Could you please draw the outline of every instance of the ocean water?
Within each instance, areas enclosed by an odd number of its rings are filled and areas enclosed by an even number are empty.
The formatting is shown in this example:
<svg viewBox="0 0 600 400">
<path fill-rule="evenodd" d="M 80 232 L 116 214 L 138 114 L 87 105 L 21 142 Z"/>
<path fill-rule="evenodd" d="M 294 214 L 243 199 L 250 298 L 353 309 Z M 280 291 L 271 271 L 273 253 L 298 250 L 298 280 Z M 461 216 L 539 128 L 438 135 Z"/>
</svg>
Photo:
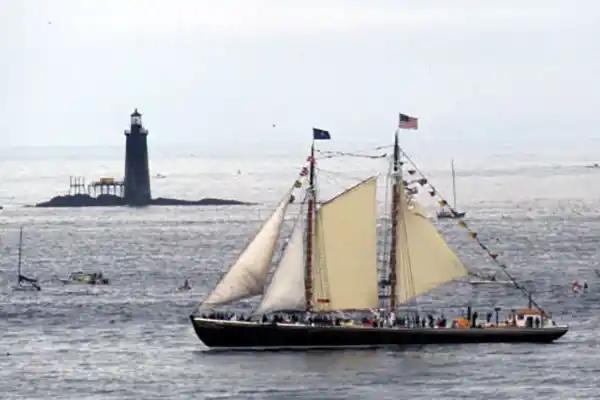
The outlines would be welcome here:
<svg viewBox="0 0 600 400">
<path fill-rule="evenodd" d="M 262 203 L 251 207 L 188 207 L 40 209 L 22 207 L 66 191 L 69 175 L 85 175 L 88 181 L 104 176 L 122 176 L 122 149 L 1 149 L 0 234 L 0 398 L 5 399 L 288 399 L 463 399 L 517 399 L 528 398 L 583 399 L 600 398 L 600 349 L 597 332 L 600 327 L 600 279 L 593 273 L 599 266 L 600 206 L 598 186 L 600 171 L 583 167 L 592 160 L 576 153 L 559 157 L 507 150 L 457 157 L 458 208 L 467 212 L 467 221 L 500 256 L 512 274 L 535 291 L 537 300 L 572 330 L 553 345 L 503 345 L 432 346 L 392 350 L 232 353 L 210 352 L 194 335 L 188 317 L 281 197 L 306 160 L 304 151 L 247 153 L 233 155 L 209 154 L 201 149 L 151 150 L 153 174 L 166 174 L 166 179 L 152 179 L 153 195 L 197 199 L 205 196 L 234 198 Z M 457 283 L 440 288 L 421 301 L 422 308 L 453 314 L 469 302 L 479 310 L 526 305 L 526 299 L 512 288 L 476 288 Z M 322 198 L 333 195 L 356 180 L 387 169 L 384 160 L 346 158 L 319 161 Z M 492 266 L 455 222 L 447 221 L 438 226 L 469 267 L 492 273 Z M 437 149 L 437 155 L 415 154 L 438 191 L 450 197 L 449 160 Z M 22 224 L 25 232 L 23 266 L 25 273 L 41 279 L 42 293 L 13 292 L 18 244 L 18 230 Z M 65 286 L 56 279 L 77 270 L 102 270 L 113 282 L 105 287 Z M 587 280 L 591 291 L 581 296 L 571 292 L 572 280 Z M 174 290 L 189 276 L 194 288 L 185 294 Z M 428 211 L 435 212 L 435 205 L 424 197 Z"/>
</svg>

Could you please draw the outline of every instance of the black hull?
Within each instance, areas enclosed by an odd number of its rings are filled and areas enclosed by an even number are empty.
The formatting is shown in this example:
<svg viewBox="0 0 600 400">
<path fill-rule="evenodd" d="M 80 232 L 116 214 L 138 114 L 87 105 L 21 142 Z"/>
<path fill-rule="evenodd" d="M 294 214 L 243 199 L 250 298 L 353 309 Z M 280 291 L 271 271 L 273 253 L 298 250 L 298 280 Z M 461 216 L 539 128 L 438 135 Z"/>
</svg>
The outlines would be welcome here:
<svg viewBox="0 0 600 400">
<path fill-rule="evenodd" d="M 249 349 L 337 348 L 366 347 L 372 348 L 405 345 L 446 344 L 487 343 L 551 343 L 567 333 L 568 327 L 522 328 L 445 328 L 441 329 L 427 328 L 376 328 L 360 326 L 343 327 L 339 326 L 315 326 L 284 324 L 261 324 L 250 322 L 240 322 L 203 319 L 191 316 L 191 320 L 195 331 L 199 339 L 209 348 Z"/>
</svg>

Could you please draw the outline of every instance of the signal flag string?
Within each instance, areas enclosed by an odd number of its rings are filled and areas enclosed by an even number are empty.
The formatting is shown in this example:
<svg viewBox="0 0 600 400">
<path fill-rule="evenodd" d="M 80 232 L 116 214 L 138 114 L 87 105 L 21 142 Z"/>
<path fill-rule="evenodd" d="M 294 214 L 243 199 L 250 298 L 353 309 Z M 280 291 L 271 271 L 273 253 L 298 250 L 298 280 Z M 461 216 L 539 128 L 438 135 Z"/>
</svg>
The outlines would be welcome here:
<svg viewBox="0 0 600 400">
<path fill-rule="evenodd" d="M 499 255 L 495 252 L 492 252 L 480 239 L 478 233 L 473 230 L 463 221 L 459 221 L 458 224 L 461 228 L 465 229 L 469 235 L 491 259 L 506 275 L 511 281 L 517 289 L 518 289 L 526 296 L 530 298 L 532 305 L 536 307 L 541 312 L 545 314 L 545 312 L 531 297 L 531 293 L 517 282 L 507 270 L 507 266 L 498 260 Z M 427 179 L 408 155 L 403 151 L 401 151 L 403 156 L 410 164 L 412 168 L 407 171 L 409 175 L 419 174 L 421 178 L 408 182 L 405 181 L 405 184 L 418 183 L 422 186 L 427 188 L 430 196 L 438 198 L 438 204 L 442 207 L 446 207 L 450 210 L 452 214 L 456 215 L 457 211 L 452 207 Z M 411 193 L 415 193 L 417 188 L 410 188 Z"/>
<path fill-rule="evenodd" d="M 417 183 L 428 190 L 429 196 L 438 198 L 438 204 L 442 207 L 446 207 L 454 214 L 458 213 L 429 181 L 423 172 L 419 170 L 414 162 L 407 153 L 401 150 L 402 156 L 409 162 L 411 169 L 406 170 L 410 176 L 417 174 L 421 177 L 410 181 L 404 181 L 408 193 L 413 195 L 418 193 L 418 188 L 409 186 L 410 184 Z M 532 298 L 531 293 L 517 282 L 507 270 L 507 266 L 498 260 L 499 254 L 489 249 L 487 245 L 481 241 L 477 232 L 473 230 L 463 221 L 459 221 L 458 225 L 462 228 L 467 231 L 468 235 L 473 239 L 492 261 L 496 265 L 500 268 L 511 281 L 515 287 L 531 300 L 532 305 L 536 307 L 539 311 L 545 314 L 545 312 Z M 319 153 L 324 159 L 339 157 L 353 157 L 373 159 L 379 159 L 389 157 L 387 153 L 376 155 L 361 154 L 348 152 L 334 151 L 324 151 L 316 149 L 315 152 Z M 295 183 L 295 188 L 300 188 L 303 184 L 301 179 L 307 176 L 309 171 L 309 167 L 305 166 L 300 169 L 299 177 Z M 310 155 L 307 159 L 307 164 L 317 163 Z M 374 149 L 379 150 L 390 147 L 388 146 L 379 146 Z M 403 160 L 399 164 L 404 165 Z"/>
</svg>

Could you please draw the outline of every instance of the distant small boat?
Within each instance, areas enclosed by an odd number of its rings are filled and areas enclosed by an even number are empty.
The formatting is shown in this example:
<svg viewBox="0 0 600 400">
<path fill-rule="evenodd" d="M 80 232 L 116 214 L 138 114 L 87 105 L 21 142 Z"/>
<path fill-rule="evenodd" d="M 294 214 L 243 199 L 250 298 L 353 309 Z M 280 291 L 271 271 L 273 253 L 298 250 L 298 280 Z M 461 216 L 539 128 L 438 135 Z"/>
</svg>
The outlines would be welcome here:
<svg viewBox="0 0 600 400">
<path fill-rule="evenodd" d="M 511 285 L 515 284 L 511 281 L 503 280 L 470 280 L 469 283 L 470 284 L 475 286 L 480 285 L 494 285 L 492 284 L 501 285 Z"/>
<path fill-rule="evenodd" d="M 590 168 L 600 168 L 600 165 L 597 163 L 595 163 L 591 165 L 588 165 L 585 167 Z"/>
<path fill-rule="evenodd" d="M 107 285 L 110 283 L 108 278 L 105 278 L 101 272 L 85 273 L 78 271 L 69 275 L 68 279 L 59 279 L 65 284 L 78 284 L 101 285 Z"/>
<path fill-rule="evenodd" d="M 17 271 L 18 269 L 17 278 L 17 286 L 13 287 L 13 290 L 18 291 L 41 291 L 41 288 L 38 284 L 38 280 L 34 278 L 30 278 L 26 276 L 22 275 L 22 252 L 23 232 L 23 228 L 21 225 L 20 232 L 19 241 L 18 264 Z"/>
<path fill-rule="evenodd" d="M 474 286 L 481 285 L 494 285 L 492 284 L 501 285 L 514 285 L 514 282 L 509 280 L 497 280 L 496 275 L 488 276 L 484 276 L 474 273 L 469 274 L 475 278 L 468 281 L 468 283 Z"/>
<path fill-rule="evenodd" d="M 453 204 L 451 209 L 449 210 L 442 208 L 437 214 L 437 219 L 460 219 L 465 217 L 466 212 L 460 212 L 456 211 L 457 201 L 455 177 L 455 172 L 454 161 L 453 159 L 451 163 L 452 171 L 453 198 Z"/>
<path fill-rule="evenodd" d="M 187 279 L 185 279 L 183 286 L 178 287 L 177 290 L 179 292 L 183 291 L 187 291 L 191 290 L 191 285 L 190 287 L 189 280 Z"/>
<path fill-rule="evenodd" d="M 467 212 L 454 212 L 446 210 L 440 210 L 437 214 L 437 218 L 440 219 L 460 219 L 465 217 L 466 213 Z"/>
</svg>

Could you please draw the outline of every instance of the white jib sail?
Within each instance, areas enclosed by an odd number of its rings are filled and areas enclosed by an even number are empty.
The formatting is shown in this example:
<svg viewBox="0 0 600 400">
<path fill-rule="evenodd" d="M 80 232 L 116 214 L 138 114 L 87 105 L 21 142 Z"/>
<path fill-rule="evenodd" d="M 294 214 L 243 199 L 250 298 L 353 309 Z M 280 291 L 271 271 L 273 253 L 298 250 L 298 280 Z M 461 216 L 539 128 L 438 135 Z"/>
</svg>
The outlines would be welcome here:
<svg viewBox="0 0 600 400">
<path fill-rule="evenodd" d="M 279 237 L 285 215 L 293 189 L 291 189 L 286 195 L 273 213 L 258 233 L 230 268 L 227 273 L 199 308 L 209 308 L 263 293 L 267 279 L 269 269 Z"/>
<path fill-rule="evenodd" d="M 260 305 L 256 311 L 257 314 L 262 314 L 280 310 L 304 310 L 305 306 L 305 285 L 304 281 L 305 277 L 304 222 L 304 218 L 302 214 L 297 219 L 278 266 L 273 275 Z"/>
</svg>

